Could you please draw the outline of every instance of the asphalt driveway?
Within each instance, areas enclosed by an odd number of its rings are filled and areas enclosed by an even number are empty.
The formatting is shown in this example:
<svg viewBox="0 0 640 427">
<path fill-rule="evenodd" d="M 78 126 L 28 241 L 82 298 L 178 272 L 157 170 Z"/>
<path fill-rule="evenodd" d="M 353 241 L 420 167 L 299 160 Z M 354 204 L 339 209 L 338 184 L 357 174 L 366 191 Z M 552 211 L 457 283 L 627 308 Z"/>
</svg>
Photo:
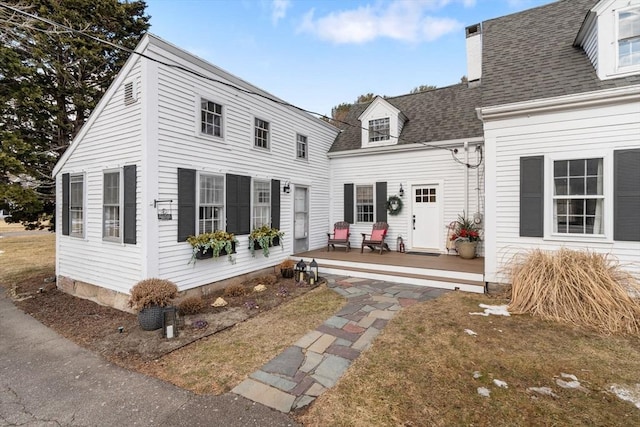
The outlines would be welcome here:
<svg viewBox="0 0 640 427">
<path fill-rule="evenodd" d="M 153 378 L 119 368 L 62 337 L 15 307 L 0 289 L 0 426 L 18 425 L 41 426 L 150 426 L 294 426 L 298 425 L 287 415 L 233 394 L 218 396 L 200 396 Z"/>
</svg>

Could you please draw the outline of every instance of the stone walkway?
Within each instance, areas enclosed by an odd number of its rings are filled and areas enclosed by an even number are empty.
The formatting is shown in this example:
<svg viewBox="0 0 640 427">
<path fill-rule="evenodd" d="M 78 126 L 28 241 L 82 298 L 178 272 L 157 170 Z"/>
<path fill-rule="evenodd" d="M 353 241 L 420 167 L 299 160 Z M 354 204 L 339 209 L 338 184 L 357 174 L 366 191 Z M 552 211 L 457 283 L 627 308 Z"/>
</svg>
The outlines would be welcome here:
<svg viewBox="0 0 640 427">
<path fill-rule="evenodd" d="M 448 290 L 365 279 L 330 275 L 325 275 L 329 288 L 346 297 L 348 302 L 342 309 L 313 331 L 308 333 L 233 389 L 232 392 L 285 413 L 307 406 L 330 387 L 334 386 L 355 359 L 370 346 L 374 339 L 390 320 L 404 307 L 423 301 L 435 298 Z"/>
</svg>

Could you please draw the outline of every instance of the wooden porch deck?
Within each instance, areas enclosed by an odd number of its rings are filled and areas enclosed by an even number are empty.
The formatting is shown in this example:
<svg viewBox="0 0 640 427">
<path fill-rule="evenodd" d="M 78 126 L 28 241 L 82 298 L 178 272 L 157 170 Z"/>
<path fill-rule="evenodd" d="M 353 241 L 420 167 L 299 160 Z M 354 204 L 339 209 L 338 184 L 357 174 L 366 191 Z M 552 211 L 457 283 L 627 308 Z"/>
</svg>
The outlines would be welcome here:
<svg viewBox="0 0 640 427">
<path fill-rule="evenodd" d="M 364 253 L 360 254 L 360 248 L 352 248 L 351 252 L 346 252 L 345 248 L 339 247 L 328 252 L 326 248 L 319 249 L 292 255 L 294 259 L 302 258 L 308 263 L 314 258 L 319 265 L 319 272 L 391 281 L 402 283 L 450 289 L 457 289 L 481 293 L 485 291 L 484 270 L 484 258 L 477 258 L 470 260 L 463 259 L 456 255 L 441 254 L 437 256 L 392 252 L 385 251 L 382 255 L 365 248 Z"/>
</svg>

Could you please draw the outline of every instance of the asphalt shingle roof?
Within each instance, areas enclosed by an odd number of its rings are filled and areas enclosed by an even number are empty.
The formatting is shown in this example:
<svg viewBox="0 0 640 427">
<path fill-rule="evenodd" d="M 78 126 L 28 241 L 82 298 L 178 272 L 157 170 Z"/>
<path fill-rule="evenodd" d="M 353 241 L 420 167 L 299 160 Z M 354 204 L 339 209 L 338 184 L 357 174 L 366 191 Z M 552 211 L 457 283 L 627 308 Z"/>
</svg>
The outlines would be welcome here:
<svg viewBox="0 0 640 427">
<path fill-rule="evenodd" d="M 400 136 L 399 144 L 442 141 L 483 136 L 482 122 L 476 118 L 475 108 L 493 106 L 640 84 L 640 75 L 601 81 L 583 49 L 573 45 L 577 35 L 589 11 L 599 0 L 560 0 L 550 4 L 483 22 L 482 80 L 478 87 L 471 88 L 461 84 L 420 93 L 388 98 L 387 101 L 403 112 L 408 120 Z M 343 131 L 336 139 L 329 152 L 361 149 L 361 124 L 357 119 L 370 103 L 353 105 L 345 120 L 353 126 L 337 124 Z"/>
<path fill-rule="evenodd" d="M 562 0 L 550 4 L 487 21 L 483 23 L 482 85 L 482 106 L 491 106 L 586 92 L 635 84 L 640 84 L 640 75 L 603 81 L 599 80 L 592 64 L 582 48 L 573 46 L 574 41 L 589 11 L 598 1 L 594 0 Z"/>
<path fill-rule="evenodd" d="M 458 84 L 452 86 L 440 88 L 415 94 L 411 94 L 385 99 L 389 103 L 397 108 L 406 116 L 407 120 L 402 130 L 398 144 L 404 144 L 432 142 L 477 137 L 481 137 L 483 133 L 482 123 L 477 117 L 475 108 L 480 105 L 480 88 L 470 88 L 465 84 Z M 344 121 L 351 125 L 335 123 L 343 131 L 336 139 L 329 152 L 361 149 L 361 122 L 357 119 L 371 103 L 353 104 Z"/>
</svg>

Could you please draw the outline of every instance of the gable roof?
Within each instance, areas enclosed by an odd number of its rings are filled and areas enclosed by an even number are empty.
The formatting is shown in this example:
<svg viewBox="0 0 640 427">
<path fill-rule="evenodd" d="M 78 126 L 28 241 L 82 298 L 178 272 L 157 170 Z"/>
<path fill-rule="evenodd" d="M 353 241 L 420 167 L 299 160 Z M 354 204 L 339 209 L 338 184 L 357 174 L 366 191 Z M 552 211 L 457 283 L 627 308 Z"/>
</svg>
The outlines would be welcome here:
<svg viewBox="0 0 640 427">
<path fill-rule="evenodd" d="M 554 3 L 483 22 L 482 80 L 482 106 L 492 106 L 614 88 L 636 84 L 640 84 L 640 76 L 631 76 L 603 81 L 599 80 L 592 64 L 582 48 L 574 46 L 574 42 L 589 11 L 599 2 L 596 0 L 561 0 Z"/>
<path fill-rule="evenodd" d="M 483 127 L 475 112 L 475 108 L 480 105 L 480 87 L 471 88 L 464 84 L 455 85 L 413 94 L 409 94 L 384 99 L 390 104 L 399 110 L 405 115 L 407 120 L 399 136 L 398 145 L 418 143 L 434 142 L 468 138 L 483 137 Z M 358 119 L 371 103 L 354 104 L 349 110 L 343 123 L 335 123 L 342 130 L 329 151 L 334 152 L 361 149 L 362 124 Z"/>
</svg>

